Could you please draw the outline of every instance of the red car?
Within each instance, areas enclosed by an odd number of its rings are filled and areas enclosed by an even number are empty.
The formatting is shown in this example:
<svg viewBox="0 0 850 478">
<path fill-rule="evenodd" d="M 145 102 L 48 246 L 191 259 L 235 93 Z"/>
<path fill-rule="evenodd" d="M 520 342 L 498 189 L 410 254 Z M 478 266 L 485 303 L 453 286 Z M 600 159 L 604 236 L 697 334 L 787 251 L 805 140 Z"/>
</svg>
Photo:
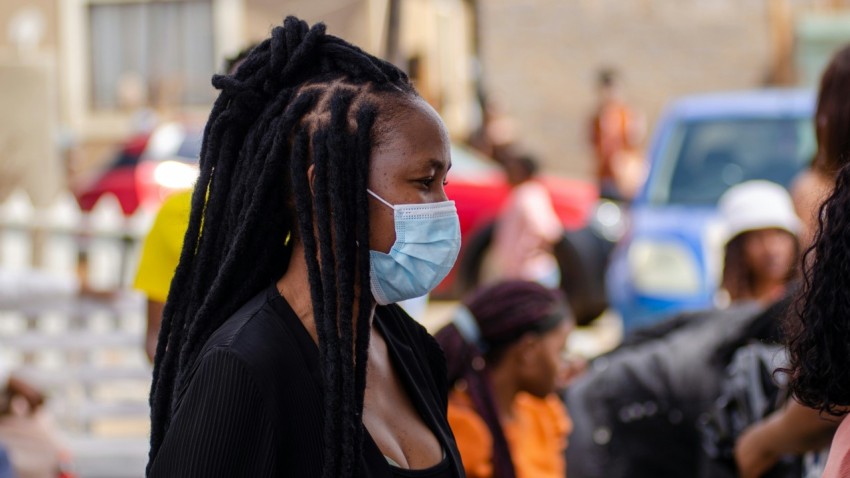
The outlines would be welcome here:
<svg viewBox="0 0 850 478">
<path fill-rule="evenodd" d="M 199 171 L 197 166 L 202 140 L 202 129 L 178 123 L 166 123 L 154 129 L 151 133 L 136 135 L 125 143 L 112 162 L 95 181 L 76 193 L 77 199 L 83 211 L 90 211 L 103 195 L 109 193 L 116 197 L 125 215 L 132 215 L 140 205 L 144 205 L 156 208 L 171 192 L 192 187 Z"/>
<path fill-rule="evenodd" d="M 462 247 L 458 261 L 454 269 L 431 295 L 436 298 L 457 298 L 478 284 L 483 260 L 492 238 L 494 225 L 504 204 L 510 193 L 510 188 L 503 170 L 486 158 L 465 147 L 452 146 L 452 166 L 446 191 L 448 197 L 456 202 L 462 235 Z M 548 189 L 556 211 L 567 232 L 554 251 L 561 269 L 561 282 L 579 322 L 586 324 L 605 309 L 603 277 L 604 262 L 610 247 L 608 242 L 596 236 L 588 226 L 598 201 L 598 188 L 589 182 L 544 175 L 540 180 Z"/>
</svg>

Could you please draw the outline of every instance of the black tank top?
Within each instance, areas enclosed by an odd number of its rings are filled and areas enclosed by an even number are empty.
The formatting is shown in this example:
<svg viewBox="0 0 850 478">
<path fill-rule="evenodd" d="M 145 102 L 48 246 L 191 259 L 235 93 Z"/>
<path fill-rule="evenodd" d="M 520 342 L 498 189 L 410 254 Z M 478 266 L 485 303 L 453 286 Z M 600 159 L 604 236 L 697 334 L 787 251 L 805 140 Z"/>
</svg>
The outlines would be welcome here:
<svg viewBox="0 0 850 478">
<path fill-rule="evenodd" d="M 398 478 L 454 478 L 450 466 L 450 462 L 446 456 L 441 462 L 431 467 L 423 469 L 406 469 L 391 465 L 392 476 Z"/>
</svg>

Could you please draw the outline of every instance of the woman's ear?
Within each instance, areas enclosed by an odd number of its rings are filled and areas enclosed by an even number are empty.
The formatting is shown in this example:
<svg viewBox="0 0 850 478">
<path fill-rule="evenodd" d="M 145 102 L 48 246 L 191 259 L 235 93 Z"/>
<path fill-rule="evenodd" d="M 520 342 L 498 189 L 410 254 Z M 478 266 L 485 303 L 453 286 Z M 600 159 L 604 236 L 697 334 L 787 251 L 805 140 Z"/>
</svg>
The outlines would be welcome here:
<svg viewBox="0 0 850 478">
<path fill-rule="evenodd" d="M 535 366 L 535 351 L 540 346 L 539 341 L 539 335 L 530 332 L 523 335 L 514 345 L 514 350 L 518 363 L 524 366 Z"/>
</svg>

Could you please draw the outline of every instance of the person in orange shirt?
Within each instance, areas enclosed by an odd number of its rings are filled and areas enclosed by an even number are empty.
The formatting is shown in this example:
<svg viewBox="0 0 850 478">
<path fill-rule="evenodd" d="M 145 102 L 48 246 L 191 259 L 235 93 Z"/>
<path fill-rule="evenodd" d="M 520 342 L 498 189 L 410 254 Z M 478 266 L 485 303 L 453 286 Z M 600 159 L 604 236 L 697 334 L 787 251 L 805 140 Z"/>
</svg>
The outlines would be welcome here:
<svg viewBox="0 0 850 478">
<path fill-rule="evenodd" d="M 566 474 L 564 452 L 572 425 L 565 407 L 554 392 L 564 371 L 563 352 L 567 338 L 574 326 L 574 321 L 560 292 L 532 282 L 514 280 L 499 283 L 474 292 L 456 313 L 453 321 L 434 335 L 447 358 L 449 387 L 448 420 L 454 434 L 467 476 L 471 478 L 564 478 Z"/>
<path fill-rule="evenodd" d="M 596 170 L 601 196 L 612 199 L 630 199 L 640 187 L 646 171 L 643 159 L 638 152 L 638 147 L 644 135 L 645 129 L 645 121 L 643 115 L 632 109 L 622 98 L 618 73 L 612 69 L 605 68 L 598 73 L 597 84 L 599 99 L 590 119 L 589 138 L 596 160 Z"/>
</svg>

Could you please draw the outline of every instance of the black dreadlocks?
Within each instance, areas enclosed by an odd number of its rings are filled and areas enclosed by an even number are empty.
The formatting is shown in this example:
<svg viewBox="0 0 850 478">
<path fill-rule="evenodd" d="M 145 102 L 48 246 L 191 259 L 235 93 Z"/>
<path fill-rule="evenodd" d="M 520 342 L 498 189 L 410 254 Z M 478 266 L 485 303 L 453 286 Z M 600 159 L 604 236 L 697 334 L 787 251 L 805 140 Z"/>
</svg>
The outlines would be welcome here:
<svg viewBox="0 0 850 478">
<path fill-rule="evenodd" d="M 326 35 L 323 23 L 310 27 L 304 22 L 289 16 L 282 25 L 273 29 L 270 38 L 255 46 L 232 75 L 214 75 L 212 83 L 220 92 L 206 125 L 200 160 L 200 174 L 192 198 L 191 214 L 178 267 L 165 306 L 156 354 L 150 399 L 152 419 L 149 471 L 169 427 L 178 393 L 205 342 L 220 325 L 256 292 L 285 274 L 295 240 L 304 246 L 318 338 L 324 386 L 324 477 L 352 476 L 357 465 L 362 434 L 361 415 L 364 395 L 372 297 L 367 291 L 356 296 L 355 290 L 369 291 L 369 231 L 367 189 L 370 154 L 380 133 L 376 118 L 394 114 L 391 98 L 408 99 L 417 96 L 406 75 L 395 67 L 334 36 Z M 308 169 L 313 166 L 313 189 L 308 182 Z M 354 330 L 355 300 L 359 311 Z"/>
</svg>

